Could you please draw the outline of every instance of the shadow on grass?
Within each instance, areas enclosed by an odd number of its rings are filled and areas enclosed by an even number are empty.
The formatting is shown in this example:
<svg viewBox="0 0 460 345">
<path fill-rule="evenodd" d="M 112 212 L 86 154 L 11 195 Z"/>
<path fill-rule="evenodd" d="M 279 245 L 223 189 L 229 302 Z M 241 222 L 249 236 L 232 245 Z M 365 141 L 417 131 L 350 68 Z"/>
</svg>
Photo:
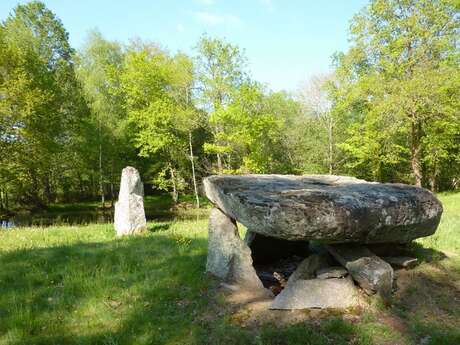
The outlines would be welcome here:
<svg viewBox="0 0 460 345">
<path fill-rule="evenodd" d="M 307 344 L 417 344 L 423 340 L 425 344 L 460 344 L 459 322 L 460 318 L 460 289 L 454 284 L 460 277 L 443 266 L 443 260 L 426 262 L 411 271 L 401 271 L 398 278 L 399 286 L 392 307 L 363 316 L 357 322 L 351 321 L 339 313 L 325 313 L 320 317 L 286 325 L 281 322 L 291 312 L 278 312 L 280 322 L 263 324 L 248 329 L 245 325 L 233 321 L 226 307 L 214 295 L 216 284 L 205 275 L 206 240 L 198 238 L 184 244 L 165 232 L 166 228 L 159 226 L 146 236 L 119 239 L 98 243 L 80 243 L 73 245 L 19 250 L 0 253 L 0 343 L 9 345 L 30 344 L 224 344 L 284 345 Z"/>
<path fill-rule="evenodd" d="M 411 254 L 415 256 L 421 262 L 430 262 L 428 263 L 434 262 L 432 263 L 438 262 L 447 258 L 447 257 L 443 252 L 430 248 L 423 247 L 423 245 L 419 243 L 415 242 L 412 242 L 410 246 L 411 252 Z"/>
<path fill-rule="evenodd" d="M 394 298 L 394 305 L 389 311 L 404 321 L 407 330 L 411 335 L 414 342 L 426 344 L 460 344 L 460 290 L 458 268 L 460 261 L 454 264 L 457 268 L 446 266 L 441 254 L 429 252 L 430 254 L 426 261 L 412 271 L 398 271 L 398 289 Z"/>
<path fill-rule="evenodd" d="M 0 254 L 0 344 L 134 344 L 167 343 L 186 336 L 194 326 L 194 314 L 205 308 L 207 301 L 200 296 L 208 289 L 208 281 L 204 279 L 205 243 L 200 239 L 193 240 L 187 247 L 182 247 L 166 236 L 157 235 L 118 240 L 101 243 L 77 244 L 70 246 L 19 250 Z"/>
<path fill-rule="evenodd" d="M 171 226 L 171 223 L 153 223 L 148 229 L 149 232 L 159 232 L 168 230 Z"/>
</svg>

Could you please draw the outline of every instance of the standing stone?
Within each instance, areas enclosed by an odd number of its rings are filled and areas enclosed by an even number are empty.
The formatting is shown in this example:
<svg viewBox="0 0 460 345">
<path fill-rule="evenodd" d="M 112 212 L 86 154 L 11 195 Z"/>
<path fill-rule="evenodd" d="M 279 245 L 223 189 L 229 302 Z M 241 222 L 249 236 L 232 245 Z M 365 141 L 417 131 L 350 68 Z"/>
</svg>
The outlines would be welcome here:
<svg viewBox="0 0 460 345">
<path fill-rule="evenodd" d="M 134 234 L 142 231 L 146 229 L 146 221 L 143 201 L 144 191 L 142 182 L 138 171 L 132 167 L 127 167 L 122 170 L 122 174 L 120 186 L 119 197 L 115 205 L 115 218 L 114 223 L 117 236 L 128 235 Z"/>
<path fill-rule="evenodd" d="M 209 221 L 208 254 L 206 271 L 220 278 L 229 283 L 235 284 L 247 288 L 263 288 L 262 282 L 260 281 L 252 264 L 251 252 L 249 248 L 240 237 L 238 231 L 235 221 L 216 208 L 212 208 Z"/>
</svg>

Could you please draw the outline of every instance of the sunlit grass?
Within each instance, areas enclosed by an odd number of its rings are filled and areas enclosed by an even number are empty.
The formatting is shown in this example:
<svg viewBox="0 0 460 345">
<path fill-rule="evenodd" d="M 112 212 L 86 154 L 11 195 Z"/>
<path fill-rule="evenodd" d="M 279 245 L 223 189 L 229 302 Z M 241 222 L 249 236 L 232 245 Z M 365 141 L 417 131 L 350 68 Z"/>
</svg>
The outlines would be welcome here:
<svg viewBox="0 0 460 345">
<path fill-rule="evenodd" d="M 434 235 L 426 238 L 420 239 L 417 242 L 421 243 L 425 247 L 426 247 L 447 251 L 449 255 L 450 253 L 460 255 L 460 193 L 443 193 L 437 196 L 443 204 L 444 210 L 439 227 Z"/>
<path fill-rule="evenodd" d="M 459 256 L 460 194 L 444 194 L 440 196 L 444 204 L 445 211 L 440 228 L 434 236 L 418 241 L 423 247 L 418 248 L 424 262 L 412 271 L 405 272 L 400 280 L 393 306 L 388 308 L 372 303 L 370 307 L 360 312 L 358 321 L 351 321 L 341 314 L 324 312 L 316 320 L 304 321 L 287 325 L 262 323 L 256 327 L 246 327 L 235 320 L 221 299 L 215 297 L 216 283 L 205 274 L 207 247 L 207 219 L 149 223 L 149 231 L 139 236 L 116 238 L 111 224 L 6 230 L 0 231 L 0 344 L 209 344 L 277 344 L 418 344 L 423 340 L 425 344 L 460 344 L 460 261 Z M 448 258 L 440 250 L 450 253 Z"/>
</svg>

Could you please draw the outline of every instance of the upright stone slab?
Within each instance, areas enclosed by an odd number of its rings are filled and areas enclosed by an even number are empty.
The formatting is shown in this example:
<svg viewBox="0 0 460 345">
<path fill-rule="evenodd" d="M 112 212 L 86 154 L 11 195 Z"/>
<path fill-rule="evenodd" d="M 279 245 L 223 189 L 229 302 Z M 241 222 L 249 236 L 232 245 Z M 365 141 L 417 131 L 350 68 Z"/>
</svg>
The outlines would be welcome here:
<svg viewBox="0 0 460 345">
<path fill-rule="evenodd" d="M 211 210 L 209 222 L 208 253 L 206 271 L 220 278 L 229 283 L 236 284 L 242 287 L 249 288 L 263 288 L 262 283 L 258 277 L 252 264 L 251 252 L 249 248 L 240 237 L 238 231 L 235 221 L 216 208 Z"/>
<path fill-rule="evenodd" d="M 336 245 L 327 245 L 326 247 L 336 260 L 340 262 L 348 271 L 353 278 L 368 294 L 379 293 L 385 299 L 389 299 L 392 291 L 394 272 L 391 266 L 386 262 L 374 254 L 366 247 L 355 244 L 340 244 Z"/>
<path fill-rule="evenodd" d="M 115 205 L 115 218 L 114 223 L 117 236 L 128 235 L 134 234 L 142 231 L 146 229 L 146 220 L 143 201 L 144 191 L 142 182 L 138 171 L 133 167 L 128 166 L 122 170 L 122 174 L 120 186 L 119 198 Z"/>
</svg>

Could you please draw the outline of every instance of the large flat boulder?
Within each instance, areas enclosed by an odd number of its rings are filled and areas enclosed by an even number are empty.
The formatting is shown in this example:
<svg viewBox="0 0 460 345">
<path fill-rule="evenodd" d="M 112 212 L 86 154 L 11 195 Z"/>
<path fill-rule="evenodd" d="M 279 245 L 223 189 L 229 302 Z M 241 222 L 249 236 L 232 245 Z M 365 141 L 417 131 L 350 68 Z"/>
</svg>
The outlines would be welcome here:
<svg viewBox="0 0 460 345">
<path fill-rule="evenodd" d="M 356 289 L 351 278 L 333 278 L 329 279 L 300 279 L 296 280 L 291 283 L 289 281 L 285 289 L 275 298 L 269 309 L 286 309 L 290 310 L 295 309 L 318 308 L 346 308 L 355 306 L 359 304 L 357 289 Z"/>
<path fill-rule="evenodd" d="M 268 236 L 290 240 L 319 240 L 330 243 L 354 242 L 363 243 L 381 243 L 385 242 L 404 243 L 420 237 L 428 236 L 434 233 L 439 223 L 442 212 L 442 205 L 432 193 L 425 189 L 409 185 L 372 183 L 351 177 L 324 175 L 301 176 L 281 175 L 220 175 L 204 178 L 205 192 L 210 201 L 229 216 L 241 223 L 253 232 Z"/>
</svg>

